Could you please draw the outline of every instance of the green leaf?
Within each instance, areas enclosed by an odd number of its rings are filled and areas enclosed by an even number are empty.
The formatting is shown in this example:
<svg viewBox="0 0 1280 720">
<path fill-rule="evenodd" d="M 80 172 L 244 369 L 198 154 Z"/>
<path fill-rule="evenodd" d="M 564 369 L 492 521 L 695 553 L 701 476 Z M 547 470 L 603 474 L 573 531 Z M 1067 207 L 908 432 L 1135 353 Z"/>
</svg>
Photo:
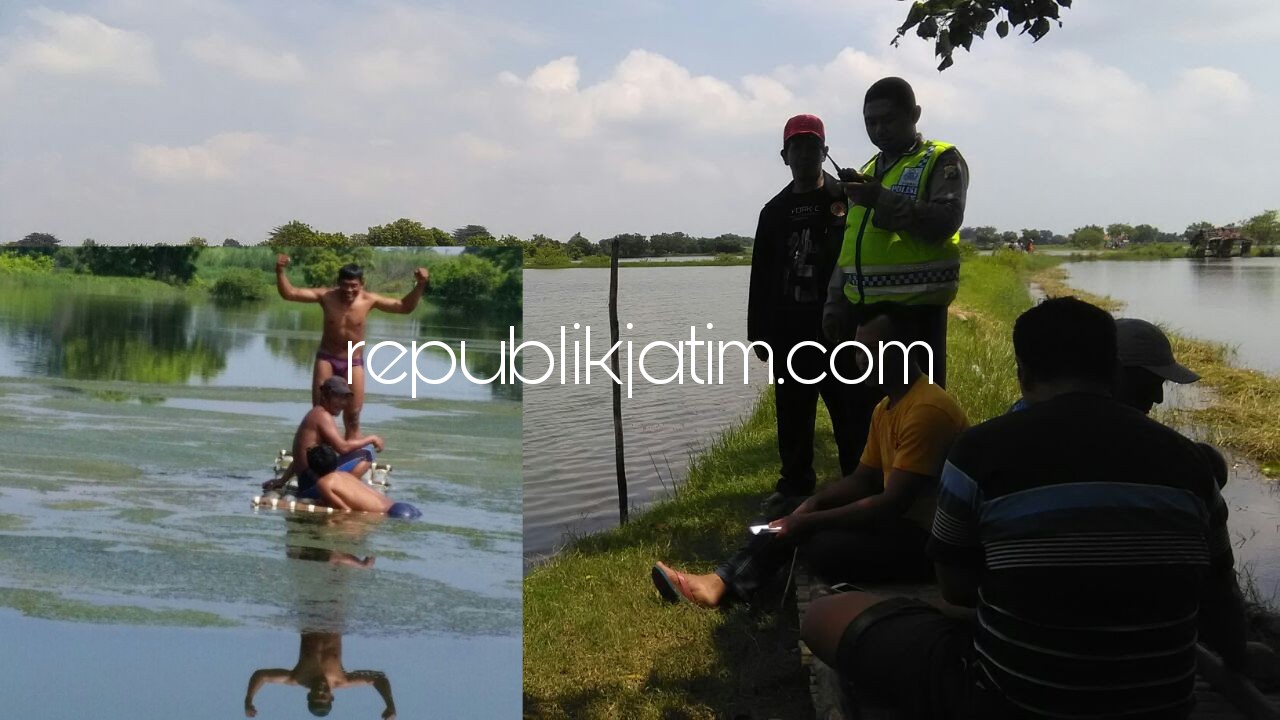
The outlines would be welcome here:
<svg viewBox="0 0 1280 720">
<path fill-rule="evenodd" d="M 901 35 L 924 19 L 926 15 L 926 10 L 923 4 L 919 2 L 915 2 L 910 9 L 908 14 L 902 26 L 898 28 L 897 32 Z"/>
<path fill-rule="evenodd" d="M 1057 0 L 1057 3 L 1063 7 L 1070 8 L 1072 4 L 1072 0 Z"/>
<path fill-rule="evenodd" d="M 938 67 L 939 72 L 946 70 L 949 67 L 953 65 L 953 60 L 951 56 L 947 55 L 942 61 Z"/>
<path fill-rule="evenodd" d="M 1031 25 L 1030 33 L 1036 42 L 1050 31 L 1050 21 L 1046 18 L 1042 17 L 1035 21 L 1035 23 Z"/>
<path fill-rule="evenodd" d="M 1009 22 L 1002 20 L 997 25 L 997 33 L 1000 38 L 1004 38 L 1008 35 L 1009 31 Z"/>
<path fill-rule="evenodd" d="M 944 28 L 939 35 L 936 44 L 936 55 L 946 57 L 950 57 L 953 47 L 950 37 L 950 31 Z"/>
<path fill-rule="evenodd" d="M 1035 13 L 1044 18 L 1056 19 L 1059 17 L 1058 6 L 1054 0 L 1036 0 Z"/>
<path fill-rule="evenodd" d="M 931 16 L 922 21 L 917 28 L 917 35 L 924 39 L 934 38 L 938 32 L 936 19 Z"/>
</svg>

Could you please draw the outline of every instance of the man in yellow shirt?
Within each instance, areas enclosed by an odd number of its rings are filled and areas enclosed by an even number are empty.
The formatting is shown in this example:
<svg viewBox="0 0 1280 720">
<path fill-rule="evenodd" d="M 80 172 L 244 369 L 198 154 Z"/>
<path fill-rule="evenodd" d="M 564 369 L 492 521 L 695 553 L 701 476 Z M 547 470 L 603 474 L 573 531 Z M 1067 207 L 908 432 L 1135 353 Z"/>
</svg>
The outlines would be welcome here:
<svg viewBox="0 0 1280 720">
<path fill-rule="evenodd" d="M 861 460 L 852 474 L 830 483 L 788 515 L 770 523 L 775 532 L 758 534 L 712 573 L 697 576 L 683 573 L 657 562 L 650 575 L 662 598 L 675 602 L 682 598 L 707 608 L 729 601 L 750 602 L 756 591 L 786 563 L 797 545 L 801 545 L 810 568 L 829 582 L 868 582 L 929 579 L 933 570 L 924 550 L 932 523 L 939 478 L 951 444 L 968 423 L 963 412 L 947 394 L 906 357 L 902 347 L 881 347 L 901 337 L 904 324 L 895 305 L 885 302 L 867 308 L 867 319 L 859 326 L 856 339 L 876 356 L 867 381 L 875 381 L 887 395 L 874 410 L 871 428 Z M 850 349 L 859 358 L 859 372 L 866 372 L 868 357 L 857 348 Z"/>
</svg>

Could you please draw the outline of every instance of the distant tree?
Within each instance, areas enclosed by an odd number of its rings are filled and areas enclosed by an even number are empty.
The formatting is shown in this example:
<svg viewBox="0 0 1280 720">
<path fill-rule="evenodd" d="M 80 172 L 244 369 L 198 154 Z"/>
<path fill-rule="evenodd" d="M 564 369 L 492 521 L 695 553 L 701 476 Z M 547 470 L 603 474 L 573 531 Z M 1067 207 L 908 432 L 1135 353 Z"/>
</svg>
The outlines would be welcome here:
<svg viewBox="0 0 1280 720">
<path fill-rule="evenodd" d="M 54 235 L 47 233 L 31 233 L 20 240 L 8 244 L 9 247 L 20 248 L 26 253 L 42 257 L 47 257 L 55 255 L 59 248 L 59 240 Z"/>
<path fill-rule="evenodd" d="M 427 247 L 434 246 L 436 238 L 422 223 L 406 218 L 401 218 L 389 224 L 369 227 L 366 242 L 369 246 L 387 247 Z"/>
<path fill-rule="evenodd" d="M 1251 239 L 1256 243 L 1270 245 L 1280 242 L 1280 211 L 1270 210 L 1253 217 L 1244 223 L 1242 229 L 1245 236 Z"/>
<path fill-rule="evenodd" d="M 935 55 L 942 59 L 938 68 L 940 72 L 953 64 L 953 52 L 956 47 L 969 51 L 973 38 L 983 38 L 990 22 L 998 20 L 995 29 L 1000 38 L 1006 37 L 1012 27 L 1022 26 L 1020 34 L 1029 34 L 1036 42 L 1049 32 L 1053 22 L 1062 25 L 1059 15 L 1059 6 L 1069 8 L 1072 0 L 930 0 L 926 2 L 913 2 L 903 23 L 891 43 L 896 46 L 901 38 L 913 28 L 919 38 L 935 40 Z"/>
<path fill-rule="evenodd" d="M 464 243 L 468 247 L 491 247 L 498 246 L 500 243 L 491 236 L 487 234 L 479 234 L 466 237 Z M 456 242 L 458 237 L 455 232 L 454 238 Z"/>
<path fill-rule="evenodd" d="M 974 229 L 974 241 L 977 246 L 981 248 L 988 248 L 993 247 L 995 243 L 999 241 L 999 232 L 994 226 L 979 226 Z"/>
<path fill-rule="evenodd" d="M 1040 231 L 1032 229 L 1024 229 L 1020 231 L 1019 241 L 1025 245 L 1040 242 L 1041 238 Z"/>
<path fill-rule="evenodd" d="M 187 241 L 186 245 L 193 247 L 198 247 L 203 248 L 208 247 L 209 244 L 207 240 L 202 237 L 194 236 Z"/>
<path fill-rule="evenodd" d="M 1100 248 L 1105 244 L 1106 240 L 1105 232 L 1101 226 L 1095 225 L 1088 225 L 1075 229 L 1070 236 L 1070 243 L 1074 246 L 1080 248 Z"/>
<path fill-rule="evenodd" d="M 1000 234 L 999 242 L 1002 244 L 1016 243 L 1019 237 L 1018 233 L 1011 231 L 1005 231 Z"/>
<path fill-rule="evenodd" d="M 1130 241 L 1136 244 L 1143 244 L 1155 242 L 1160 237 L 1160 230 L 1149 224 L 1140 224 L 1133 227 L 1130 237 Z"/>
<path fill-rule="evenodd" d="M 435 226 L 427 228 L 427 232 L 433 241 L 433 245 L 438 246 L 450 246 L 455 245 L 452 235 Z"/>
<path fill-rule="evenodd" d="M 1123 223 L 1111 223 L 1106 228 L 1106 234 L 1109 240 L 1114 241 L 1131 241 L 1135 230 L 1133 226 Z"/>
<path fill-rule="evenodd" d="M 663 256 L 685 252 L 693 243 L 693 239 L 681 231 L 670 233 L 658 233 L 649 237 L 649 251 L 656 256 Z"/>
<path fill-rule="evenodd" d="M 492 234 L 484 226 L 471 224 L 454 230 L 452 234 L 454 245 L 469 245 L 468 240 L 473 237 L 480 236 L 486 236 L 492 238 Z"/>
<path fill-rule="evenodd" d="M 566 253 L 572 259 L 576 260 L 596 253 L 597 247 L 579 232 L 574 234 L 566 244 Z"/>
<path fill-rule="evenodd" d="M 233 238 L 225 238 L 222 244 L 223 247 L 242 247 L 241 243 Z"/>
<path fill-rule="evenodd" d="M 1216 226 L 1212 223 L 1207 221 L 1200 221 L 1191 224 L 1187 227 L 1182 236 L 1183 240 L 1190 242 L 1200 231 L 1213 229 Z"/>
<path fill-rule="evenodd" d="M 628 258 L 635 258 L 644 257 L 649 254 L 649 241 L 644 235 L 636 234 L 620 234 L 599 242 L 605 254 L 610 254 L 613 242 L 617 239 L 619 246 L 619 257 Z"/>
<path fill-rule="evenodd" d="M 60 242 L 58 238 L 52 234 L 48 233 L 37 233 L 29 234 L 23 238 L 11 244 L 12 246 L 29 248 L 34 247 L 54 248 L 58 247 Z"/>
<path fill-rule="evenodd" d="M 265 244 L 275 247 L 309 247 L 317 245 L 317 234 L 309 225 L 297 220 L 293 220 L 285 224 L 272 229 Z"/>
<path fill-rule="evenodd" d="M 525 248 L 526 242 L 517 236 L 510 234 L 506 234 L 496 239 L 496 245 L 504 247 Z"/>
<path fill-rule="evenodd" d="M 746 247 L 750 244 L 751 239 L 740 235 L 732 234 L 723 234 L 712 239 L 711 248 L 711 252 L 718 253 L 728 253 L 735 254 L 742 253 Z"/>
<path fill-rule="evenodd" d="M 76 250 L 75 262 L 77 269 L 105 276 L 144 277 L 171 283 L 186 283 L 194 276 L 196 269 L 195 261 L 203 248 L 189 245 L 168 245 L 146 246 L 141 245 L 109 247 L 87 242 Z"/>
</svg>

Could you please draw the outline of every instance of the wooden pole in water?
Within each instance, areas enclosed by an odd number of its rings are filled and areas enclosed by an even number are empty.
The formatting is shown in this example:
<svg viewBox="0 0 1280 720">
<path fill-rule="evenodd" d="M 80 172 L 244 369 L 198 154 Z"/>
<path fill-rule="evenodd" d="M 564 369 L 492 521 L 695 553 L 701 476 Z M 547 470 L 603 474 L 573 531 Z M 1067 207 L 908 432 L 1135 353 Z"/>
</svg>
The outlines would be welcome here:
<svg viewBox="0 0 1280 720">
<path fill-rule="evenodd" d="M 628 496 L 625 472 L 624 447 L 621 408 L 621 383 L 616 381 L 613 385 L 612 402 L 615 448 L 615 460 L 617 480 L 620 523 L 625 524 L 628 519 Z M 616 237 L 612 242 L 611 255 L 609 301 L 609 315 L 611 348 L 619 343 L 619 328 L 617 308 L 618 267 L 619 253 L 619 241 Z M 614 375 L 620 379 L 619 364 L 619 352 L 613 352 L 611 356 L 611 367 Z"/>
</svg>

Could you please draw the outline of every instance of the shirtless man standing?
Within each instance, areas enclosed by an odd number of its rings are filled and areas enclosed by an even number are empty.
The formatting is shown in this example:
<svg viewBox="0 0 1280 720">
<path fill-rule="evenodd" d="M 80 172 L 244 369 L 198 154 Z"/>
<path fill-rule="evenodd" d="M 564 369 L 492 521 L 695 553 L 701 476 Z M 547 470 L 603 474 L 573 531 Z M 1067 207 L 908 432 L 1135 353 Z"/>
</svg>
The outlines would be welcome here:
<svg viewBox="0 0 1280 720">
<path fill-rule="evenodd" d="M 292 286 L 284 272 L 290 261 L 287 255 L 279 254 L 276 265 L 277 287 L 281 297 L 288 301 L 322 304 L 324 316 L 324 329 L 313 372 L 313 405 L 320 405 L 320 385 L 331 376 L 349 376 L 354 395 L 343 414 L 346 439 L 353 439 L 359 435 L 359 417 L 363 404 L 365 379 L 363 367 L 363 348 L 357 348 L 351 355 L 351 367 L 348 369 L 348 344 L 363 343 L 365 334 L 365 324 L 369 311 L 375 308 L 389 313 L 408 314 L 416 308 L 429 283 L 429 272 L 425 267 L 414 270 L 415 287 L 401 299 L 387 298 L 364 289 L 363 271 L 358 265 L 349 264 L 339 269 L 337 287 L 300 289 Z"/>
<path fill-rule="evenodd" d="M 298 480 L 298 497 L 305 499 L 321 499 L 317 484 L 320 474 L 310 468 L 308 451 L 318 445 L 328 445 L 341 454 L 335 466 L 358 477 L 371 467 L 375 451 L 380 452 L 384 448 L 383 440 L 377 435 L 344 438 L 339 435 L 334 418 L 354 401 L 354 393 L 342 376 L 332 375 L 321 382 L 317 394 L 317 404 L 306 414 L 295 432 L 292 448 L 292 462 L 279 479 L 264 483 L 263 490 L 280 489 L 290 479 L 296 476 Z"/>
</svg>

